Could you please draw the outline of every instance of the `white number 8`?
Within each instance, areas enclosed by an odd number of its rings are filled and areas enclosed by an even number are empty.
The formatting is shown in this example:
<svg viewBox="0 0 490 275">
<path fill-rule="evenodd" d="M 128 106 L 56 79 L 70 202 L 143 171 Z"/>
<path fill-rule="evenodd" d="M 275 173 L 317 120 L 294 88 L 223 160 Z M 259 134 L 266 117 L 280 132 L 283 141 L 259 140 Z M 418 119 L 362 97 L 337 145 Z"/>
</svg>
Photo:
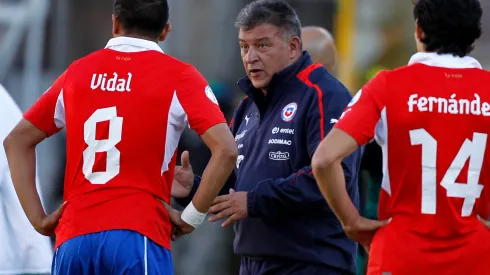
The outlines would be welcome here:
<svg viewBox="0 0 490 275">
<path fill-rule="evenodd" d="M 88 181 L 89 181 L 93 184 L 105 184 L 119 174 L 120 168 L 120 151 L 115 146 L 121 141 L 122 133 L 122 128 L 123 118 L 117 116 L 117 112 L 116 107 L 110 107 L 96 110 L 84 124 L 84 140 L 88 146 L 83 153 L 83 173 Z M 93 172 L 96 154 L 102 152 L 107 152 L 106 172 Z M 109 121 L 109 132 L 108 139 L 102 140 L 96 140 L 96 126 L 98 122 L 103 122 L 105 121 Z"/>
</svg>

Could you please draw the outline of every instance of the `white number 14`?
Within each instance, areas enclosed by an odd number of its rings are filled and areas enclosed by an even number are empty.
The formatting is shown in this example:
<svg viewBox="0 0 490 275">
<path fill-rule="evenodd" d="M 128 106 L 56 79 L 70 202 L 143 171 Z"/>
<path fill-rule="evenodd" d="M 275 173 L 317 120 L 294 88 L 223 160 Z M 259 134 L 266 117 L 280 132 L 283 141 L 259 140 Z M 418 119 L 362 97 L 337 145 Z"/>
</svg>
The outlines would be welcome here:
<svg viewBox="0 0 490 275">
<path fill-rule="evenodd" d="M 478 183 L 483 163 L 487 139 L 487 134 L 478 133 L 474 133 L 472 141 L 466 139 L 445 174 L 440 184 L 447 190 L 447 197 L 460 198 L 464 198 L 463 208 L 461 214 L 464 217 L 470 216 L 477 198 L 479 198 L 484 186 Z M 436 183 L 437 141 L 424 129 L 417 129 L 410 131 L 411 146 L 422 145 L 422 214 L 436 214 Z M 466 185 L 455 181 L 469 158 L 469 165 Z"/>
</svg>

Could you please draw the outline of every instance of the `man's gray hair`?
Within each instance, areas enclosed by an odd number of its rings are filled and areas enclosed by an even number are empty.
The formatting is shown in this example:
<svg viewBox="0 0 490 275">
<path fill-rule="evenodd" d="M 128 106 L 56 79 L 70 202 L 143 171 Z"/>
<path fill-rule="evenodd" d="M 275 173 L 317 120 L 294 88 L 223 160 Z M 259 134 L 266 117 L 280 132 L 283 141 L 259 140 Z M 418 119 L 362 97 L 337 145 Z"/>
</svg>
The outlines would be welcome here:
<svg viewBox="0 0 490 275">
<path fill-rule="evenodd" d="M 284 30 L 285 39 L 289 39 L 294 36 L 301 37 L 301 24 L 298 16 L 295 10 L 287 3 L 281 0 L 258 0 L 250 3 L 241 10 L 237 17 L 235 24 L 235 28 L 248 30 L 262 24 L 270 24 L 278 27 Z"/>
</svg>

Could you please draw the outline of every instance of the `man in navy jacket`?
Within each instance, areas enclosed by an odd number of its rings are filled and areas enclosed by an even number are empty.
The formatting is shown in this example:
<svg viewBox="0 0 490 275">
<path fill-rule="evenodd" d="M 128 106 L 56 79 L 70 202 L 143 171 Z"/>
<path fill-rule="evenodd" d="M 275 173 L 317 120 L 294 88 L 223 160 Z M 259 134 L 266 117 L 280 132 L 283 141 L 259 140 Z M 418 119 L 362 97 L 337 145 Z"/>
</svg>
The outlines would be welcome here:
<svg viewBox="0 0 490 275">
<path fill-rule="evenodd" d="M 235 253 L 242 255 L 240 274 L 354 274 L 357 245 L 346 237 L 340 224 L 322 196 L 312 174 L 311 159 L 318 145 L 336 122 L 352 97 L 348 90 L 319 64 L 313 64 L 309 54 L 302 50 L 300 22 L 295 12 L 288 4 L 278 0 L 259 0 L 249 4 L 238 15 L 236 25 L 239 30 L 239 38 L 241 53 L 247 76 L 239 80 L 238 84 L 247 96 L 241 102 L 234 114 L 231 128 L 236 140 L 239 154 L 234 173 L 210 209 L 211 221 L 227 218 L 223 225 L 227 226 L 234 223 L 236 234 L 234 244 Z M 358 195 L 357 182 L 361 153 L 360 149 L 344 160 L 343 165 L 349 194 L 354 204 L 358 205 Z M 191 169 L 187 164 L 187 168 L 175 171 L 177 184 L 182 184 Z M 195 176 L 193 190 L 197 189 L 200 178 Z M 194 192 L 188 198 L 180 201 L 183 205 L 188 203 Z"/>
</svg>

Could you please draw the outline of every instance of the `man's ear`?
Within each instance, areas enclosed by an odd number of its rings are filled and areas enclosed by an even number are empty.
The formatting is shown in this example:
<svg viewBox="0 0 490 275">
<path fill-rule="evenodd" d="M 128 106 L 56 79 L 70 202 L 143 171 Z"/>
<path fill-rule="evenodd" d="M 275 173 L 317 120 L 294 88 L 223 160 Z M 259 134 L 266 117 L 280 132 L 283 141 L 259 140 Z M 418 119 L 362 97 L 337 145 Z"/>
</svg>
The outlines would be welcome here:
<svg viewBox="0 0 490 275">
<path fill-rule="evenodd" d="M 161 33 L 158 39 L 158 41 L 165 41 L 165 40 L 170 32 L 171 32 L 172 27 L 170 23 L 167 23 Z"/>
<path fill-rule="evenodd" d="M 290 54 L 290 59 L 294 59 L 302 53 L 302 44 L 301 39 L 297 36 L 295 36 L 291 38 L 289 42 Z"/>
</svg>

